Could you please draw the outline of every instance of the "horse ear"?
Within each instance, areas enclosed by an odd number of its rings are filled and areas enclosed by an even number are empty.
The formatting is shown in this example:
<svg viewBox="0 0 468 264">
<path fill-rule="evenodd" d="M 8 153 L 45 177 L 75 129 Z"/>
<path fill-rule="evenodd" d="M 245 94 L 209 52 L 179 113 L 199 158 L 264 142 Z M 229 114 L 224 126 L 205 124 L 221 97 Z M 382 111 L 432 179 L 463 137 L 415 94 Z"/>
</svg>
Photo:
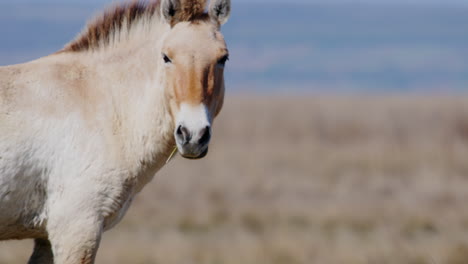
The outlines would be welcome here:
<svg viewBox="0 0 468 264">
<path fill-rule="evenodd" d="M 231 10 L 231 1 L 229 0 L 211 0 L 210 6 L 209 9 L 209 14 L 211 18 L 215 20 L 221 25 L 225 24 L 229 18 Z"/>
<path fill-rule="evenodd" d="M 164 19 L 172 26 L 177 22 L 175 20 L 177 12 L 181 9 L 180 8 L 181 5 L 180 0 L 162 0 L 161 7 L 161 12 Z"/>
</svg>

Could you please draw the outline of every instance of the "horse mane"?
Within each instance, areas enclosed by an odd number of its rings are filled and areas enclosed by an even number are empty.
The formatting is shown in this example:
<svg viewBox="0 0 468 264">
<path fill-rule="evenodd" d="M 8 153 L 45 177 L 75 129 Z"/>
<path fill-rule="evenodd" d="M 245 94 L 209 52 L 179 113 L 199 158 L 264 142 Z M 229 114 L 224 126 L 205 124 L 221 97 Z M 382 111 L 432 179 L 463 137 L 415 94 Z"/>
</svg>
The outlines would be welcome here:
<svg viewBox="0 0 468 264">
<path fill-rule="evenodd" d="M 133 1 L 115 5 L 109 8 L 90 22 L 78 37 L 63 48 L 60 52 L 78 52 L 96 50 L 103 46 L 107 46 L 114 42 L 119 41 L 123 39 L 123 35 L 127 36 L 142 20 L 151 21 L 160 17 L 160 0 L 133 0 Z M 175 18 L 178 21 L 192 21 L 203 16 L 205 11 L 206 0 L 183 0 Z"/>
</svg>

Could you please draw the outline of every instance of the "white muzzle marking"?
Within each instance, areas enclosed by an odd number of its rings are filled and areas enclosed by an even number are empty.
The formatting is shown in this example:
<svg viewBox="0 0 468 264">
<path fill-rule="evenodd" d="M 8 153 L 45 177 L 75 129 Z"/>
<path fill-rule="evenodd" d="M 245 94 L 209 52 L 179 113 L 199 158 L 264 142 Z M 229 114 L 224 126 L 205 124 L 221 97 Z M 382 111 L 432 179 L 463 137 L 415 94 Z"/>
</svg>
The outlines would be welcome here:
<svg viewBox="0 0 468 264">
<path fill-rule="evenodd" d="M 195 106 L 183 103 L 181 104 L 179 112 L 176 119 L 176 129 L 174 133 L 178 149 L 182 156 L 189 158 L 199 158 L 205 156 L 208 149 L 208 145 L 211 137 L 211 116 L 207 107 L 203 104 L 197 105 Z"/>
</svg>

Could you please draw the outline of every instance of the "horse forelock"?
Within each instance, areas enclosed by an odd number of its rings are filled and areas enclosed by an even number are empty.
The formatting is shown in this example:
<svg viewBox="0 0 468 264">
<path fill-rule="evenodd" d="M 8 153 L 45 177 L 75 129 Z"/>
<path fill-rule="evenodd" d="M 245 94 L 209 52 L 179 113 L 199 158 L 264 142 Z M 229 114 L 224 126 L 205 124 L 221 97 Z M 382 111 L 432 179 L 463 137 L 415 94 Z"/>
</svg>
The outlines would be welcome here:
<svg viewBox="0 0 468 264">
<path fill-rule="evenodd" d="M 175 20 L 179 22 L 182 21 L 189 21 L 196 20 L 201 17 L 203 16 L 205 10 L 206 4 L 206 0 L 183 0 L 181 4 L 180 12 L 176 13 L 178 14 Z"/>
<path fill-rule="evenodd" d="M 90 22 L 79 36 L 74 40 L 66 45 L 60 52 L 77 52 L 95 50 L 102 46 L 108 45 L 112 42 L 115 35 L 124 31 L 130 32 L 133 26 L 143 19 L 151 20 L 159 18 L 160 14 L 160 8 L 161 0 L 132 0 L 134 1 L 115 5 L 105 11 Z M 175 18 L 178 22 L 187 21 L 195 21 L 205 19 L 207 15 L 205 12 L 206 0 L 181 0 L 181 4 L 180 9 Z"/>
</svg>

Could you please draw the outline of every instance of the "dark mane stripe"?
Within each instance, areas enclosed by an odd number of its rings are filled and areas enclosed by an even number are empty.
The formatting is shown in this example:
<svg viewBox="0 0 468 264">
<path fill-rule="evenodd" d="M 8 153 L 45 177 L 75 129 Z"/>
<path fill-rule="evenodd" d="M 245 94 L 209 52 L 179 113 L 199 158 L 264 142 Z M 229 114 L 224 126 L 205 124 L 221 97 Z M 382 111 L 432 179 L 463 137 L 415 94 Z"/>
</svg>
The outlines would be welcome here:
<svg viewBox="0 0 468 264">
<path fill-rule="evenodd" d="M 105 45 L 109 44 L 114 34 L 126 28 L 129 32 L 135 23 L 144 18 L 150 19 L 159 15 L 160 5 L 160 0 L 134 0 L 130 2 L 116 5 L 108 9 L 101 15 L 94 19 L 77 38 L 65 46 L 61 52 L 78 52 L 98 49 L 101 45 Z M 182 0 L 181 5 L 176 18 L 179 21 L 190 21 L 203 14 L 206 2 L 206 0 Z"/>
<path fill-rule="evenodd" d="M 117 5 L 108 9 L 101 15 L 88 24 L 84 32 L 79 35 L 77 39 L 66 45 L 62 52 L 77 52 L 97 49 L 102 44 L 108 44 L 113 36 L 113 33 L 122 30 L 125 26 L 129 30 L 134 23 L 144 17 L 151 17 L 157 14 L 156 10 L 159 10 L 160 0 L 156 0 L 154 1 L 134 1 Z"/>
</svg>

